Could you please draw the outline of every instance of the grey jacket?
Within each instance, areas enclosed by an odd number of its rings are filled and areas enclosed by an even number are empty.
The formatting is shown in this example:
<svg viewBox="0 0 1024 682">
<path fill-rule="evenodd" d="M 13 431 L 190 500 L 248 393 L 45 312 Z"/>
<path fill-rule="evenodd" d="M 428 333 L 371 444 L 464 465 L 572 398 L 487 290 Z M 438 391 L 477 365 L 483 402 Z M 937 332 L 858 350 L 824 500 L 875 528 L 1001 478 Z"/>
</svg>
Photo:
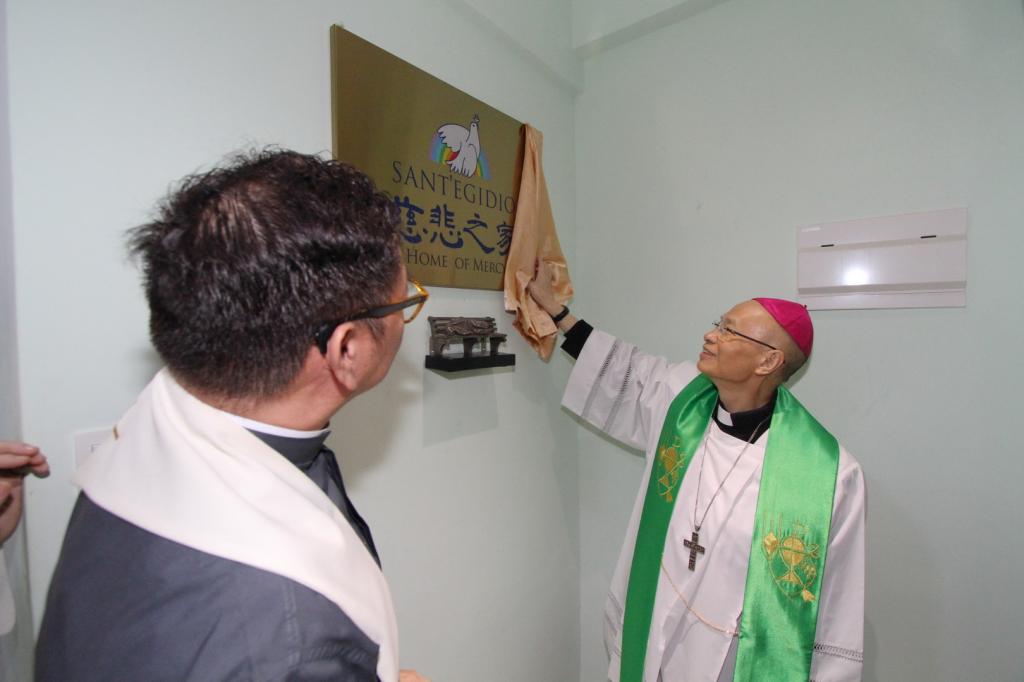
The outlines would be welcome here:
<svg viewBox="0 0 1024 682">
<path fill-rule="evenodd" d="M 76 503 L 50 589 L 36 651 L 36 679 L 41 682 L 267 681 L 271 680 L 375 682 L 378 647 L 334 603 L 306 587 L 281 576 L 202 552 L 152 534 L 102 509 L 82 493 Z M 330 450 L 312 450 L 319 463 L 295 461 L 340 505 L 375 554 L 369 531 L 348 500 L 339 477 L 313 474 L 332 471 L 321 455 L 326 452 L 335 472 L 337 468 Z"/>
</svg>

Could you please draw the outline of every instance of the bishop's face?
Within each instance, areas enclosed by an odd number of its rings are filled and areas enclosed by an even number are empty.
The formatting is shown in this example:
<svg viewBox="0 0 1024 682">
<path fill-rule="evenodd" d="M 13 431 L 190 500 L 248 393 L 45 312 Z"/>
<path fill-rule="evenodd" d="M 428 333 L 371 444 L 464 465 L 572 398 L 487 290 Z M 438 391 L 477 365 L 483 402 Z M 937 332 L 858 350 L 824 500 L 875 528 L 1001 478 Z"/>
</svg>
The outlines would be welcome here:
<svg viewBox="0 0 1024 682">
<path fill-rule="evenodd" d="M 754 377 L 754 371 L 770 348 L 750 339 L 766 340 L 770 338 L 773 320 L 764 308 L 755 301 L 746 301 L 733 307 L 721 317 L 720 328 L 714 327 L 703 336 L 704 341 L 697 368 L 717 385 L 721 382 L 741 384 Z"/>
</svg>

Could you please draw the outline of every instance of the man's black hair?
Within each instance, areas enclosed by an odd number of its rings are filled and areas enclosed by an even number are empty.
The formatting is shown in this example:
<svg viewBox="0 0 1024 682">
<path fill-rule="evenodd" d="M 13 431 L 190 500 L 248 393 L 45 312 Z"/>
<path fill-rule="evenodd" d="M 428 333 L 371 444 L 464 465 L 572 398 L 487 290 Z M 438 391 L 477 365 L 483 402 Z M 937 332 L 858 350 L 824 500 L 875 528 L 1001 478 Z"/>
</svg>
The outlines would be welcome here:
<svg viewBox="0 0 1024 682">
<path fill-rule="evenodd" d="M 186 384 L 219 397 L 264 399 L 279 394 L 296 376 L 312 344 L 317 324 L 387 302 L 401 267 L 396 207 L 365 175 L 348 164 L 294 152 L 273 149 L 237 155 L 222 167 L 185 178 L 159 206 L 156 219 L 129 232 L 129 251 L 141 260 L 150 315 L 150 333 L 154 346 L 174 375 Z"/>
</svg>

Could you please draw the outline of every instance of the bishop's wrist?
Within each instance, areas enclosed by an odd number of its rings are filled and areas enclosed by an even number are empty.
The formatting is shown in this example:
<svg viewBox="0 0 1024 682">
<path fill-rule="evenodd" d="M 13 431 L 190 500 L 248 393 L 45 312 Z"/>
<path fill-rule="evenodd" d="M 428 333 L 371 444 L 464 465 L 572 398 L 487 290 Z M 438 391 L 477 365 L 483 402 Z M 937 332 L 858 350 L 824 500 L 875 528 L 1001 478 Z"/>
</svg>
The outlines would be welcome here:
<svg viewBox="0 0 1024 682">
<path fill-rule="evenodd" d="M 549 302 L 538 302 L 539 305 L 549 316 L 554 317 L 562 311 L 563 305 L 553 300 Z"/>
<path fill-rule="evenodd" d="M 548 310 L 548 312 L 553 322 L 557 325 L 569 316 L 569 307 L 564 305 L 559 305 L 555 312 Z"/>
</svg>

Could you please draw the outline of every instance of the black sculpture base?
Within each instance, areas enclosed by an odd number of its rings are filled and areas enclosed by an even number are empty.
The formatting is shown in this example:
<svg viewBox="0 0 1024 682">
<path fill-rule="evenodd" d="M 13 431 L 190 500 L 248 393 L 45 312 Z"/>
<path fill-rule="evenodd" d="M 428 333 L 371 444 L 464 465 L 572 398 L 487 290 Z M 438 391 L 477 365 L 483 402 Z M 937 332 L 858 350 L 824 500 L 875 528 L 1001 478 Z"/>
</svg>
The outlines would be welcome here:
<svg viewBox="0 0 1024 682">
<path fill-rule="evenodd" d="M 498 353 L 494 354 L 439 356 L 441 355 L 426 355 L 425 360 L 425 368 L 446 372 L 454 372 L 468 370 L 510 366 L 515 366 L 515 355 L 510 353 Z"/>
</svg>

